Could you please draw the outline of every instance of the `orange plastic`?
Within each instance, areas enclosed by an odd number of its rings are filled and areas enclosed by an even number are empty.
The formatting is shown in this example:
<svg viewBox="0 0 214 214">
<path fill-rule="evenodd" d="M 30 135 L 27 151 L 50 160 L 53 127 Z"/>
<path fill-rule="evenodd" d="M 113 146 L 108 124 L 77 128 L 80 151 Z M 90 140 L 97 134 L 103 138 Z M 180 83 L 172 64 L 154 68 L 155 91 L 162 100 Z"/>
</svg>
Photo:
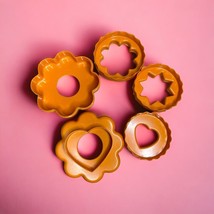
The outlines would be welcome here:
<svg viewBox="0 0 214 214">
<path fill-rule="evenodd" d="M 83 110 L 87 109 L 92 106 L 94 99 L 94 92 L 98 90 L 99 86 L 99 79 L 97 74 L 93 70 L 93 64 L 91 60 L 86 57 L 82 56 L 75 57 L 73 54 L 67 51 L 62 51 L 57 54 L 55 58 L 48 58 L 41 61 L 38 66 L 38 75 L 33 78 L 31 82 L 31 88 L 34 93 L 38 96 L 37 101 L 38 105 L 42 110 L 47 111 L 55 111 L 61 116 L 66 118 L 74 116 L 78 110 Z M 59 93 L 57 89 L 57 83 L 59 79 L 65 75 L 69 75 L 76 78 L 79 84 L 79 89 L 75 95 L 69 97 L 64 96 Z"/>
<path fill-rule="evenodd" d="M 169 128 L 167 123 L 159 116 L 157 114 L 145 112 L 146 113 L 140 113 L 131 118 L 128 122 L 125 129 L 125 140 L 128 150 L 137 157 L 143 159 L 151 159 L 158 158 L 162 155 L 165 154 L 166 150 L 169 148 L 169 144 L 171 140 L 171 132 Z M 155 142 L 150 145 L 141 147 L 138 145 L 136 137 L 136 127 L 139 125 L 144 125 L 149 129 L 157 133 L 157 138 Z"/>
<path fill-rule="evenodd" d="M 84 179 L 90 182 L 96 182 L 100 180 L 105 172 L 113 172 L 118 168 L 120 163 L 120 159 L 118 154 L 122 149 L 124 144 L 123 139 L 121 135 L 115 131 L 115 126 L 113 120 L 108 117 L 98 117 L 94 114 L 90 112 L 86 112 L 81 114 L 77 121 L 72 121 L 65 123 L 61 130 L 61 134 L 62 138 L 57 144 L 55 149 L 57 157 L 64 162 L 64 169 L 66 174 L 72 177 L 76 177 L 83 176 Z M 78 143 L 81 137 L 88 133 L 95 134 L 101 140 L 102 144 L 102 150 L 100 154 L 96 157 L 92 159 L 85 158 L 80 155 L 78 151 Z"/>
<path fill-rule="evenodd" d="M 122 81 L 129 80 L 134 77 L 141 67 L 142 67 L 145 55 L 144 52 L 144 48 L 141 44 L 139 40 L 133 35 L 125 32 L 114 32 L 106 35 L 100 38 L 95 47 L 94 54 L 94 61 L 97 69 L 99 73 L 108 79 L 116 81 Z M 109 48 L 111 44 L 123 45 L 123 44 L 127 46 L 128 47 L 130 52 L 136 55 L 136 56 L 133 60 L 135 67 L 129 69 L 126 75 L 122 75 L 118 73 L 114 74 L 110 74 L 108 71 L 108 68 L 101 65 L 101 62 L 103 59 L 102 51 Z"/>
<path fill-rule="evenodd" d="M 133 86 L 134 95 L 137 101 L 144 107 L 149 110 L 154 111 L 164 111 L 176 105 L 179 100 L 181 99 L 181 95 L 183 91 L 182 88 L 182 83 L 178 74 L 171 68 L 166 65 L 160 64 L 154 64 L 156 65 L 152 65 L 144 67 L 143 67 L 136 77 Z M 149 75 L 151 77 L 157 77 L 155 76 L 160 75 L 162 79 L 166 84 L 167 82 L 168 88 L 167 87 L 168 96 L 162 101 L 157 101 L 153 103 L 150 103 L 148 98 L 146 96 L 142 96 L 143 86 L 142 88 L 141 82 L 146 81 Z"/>
</svg>

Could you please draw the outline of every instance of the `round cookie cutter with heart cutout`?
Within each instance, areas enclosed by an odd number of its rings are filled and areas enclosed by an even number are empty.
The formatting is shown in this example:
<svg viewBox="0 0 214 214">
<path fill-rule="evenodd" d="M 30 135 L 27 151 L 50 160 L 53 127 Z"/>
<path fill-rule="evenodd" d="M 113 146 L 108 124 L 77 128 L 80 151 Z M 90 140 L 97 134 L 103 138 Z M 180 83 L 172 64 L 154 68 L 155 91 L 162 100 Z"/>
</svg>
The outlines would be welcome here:
<svg viewBox="0 0 214 214">
<path fill-rule="evenodd" d="M 146 159 L 150 160 L 156 158 L 156 159 L 163 155 L 169 147 L 171 139 L 171 132 L 169 128 L 167 123 L 163 120 L 163 118 L 156 114 L 152 113 L 144 112 L 146 113 L 139 113 L 131 118 L 126 125 L 125 132 L 125 141 L 128 149 L 132 154 L 141 159 Z M 157 139 L 151 145 L 140 147 L 138 144 L 136 137 L 136 129 L 138 125 L 143 125 L 157 134 Z"/>
</svg>

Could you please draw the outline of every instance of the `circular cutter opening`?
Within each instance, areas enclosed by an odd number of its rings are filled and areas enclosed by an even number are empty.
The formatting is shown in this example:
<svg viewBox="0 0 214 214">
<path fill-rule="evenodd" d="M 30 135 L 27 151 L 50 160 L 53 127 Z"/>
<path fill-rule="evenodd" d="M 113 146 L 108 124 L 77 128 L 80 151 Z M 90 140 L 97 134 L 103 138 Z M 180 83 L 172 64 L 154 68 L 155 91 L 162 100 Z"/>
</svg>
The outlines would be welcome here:
<svg viewBox="0 0 214 214">
<path fill-rule="evenodd" d="M 59 93 L 63 96 L 69 97 L 74 95 L 78 92 L 79 88 L 79 83 L 77 79 L 73 76 L 69 75 L 65 75 L 63 76 L 58 80 L 57 85 L 57 89 Z"/>
<path fill-rule="evenodd" d="M 99 137 L 94 134 L 86 134 L 79 140 L 78 145 L 78 151 L 81 156 L 86 159 L 93 159 L 99 156 L 102 150 L 102 143 Z"/>
</svg>

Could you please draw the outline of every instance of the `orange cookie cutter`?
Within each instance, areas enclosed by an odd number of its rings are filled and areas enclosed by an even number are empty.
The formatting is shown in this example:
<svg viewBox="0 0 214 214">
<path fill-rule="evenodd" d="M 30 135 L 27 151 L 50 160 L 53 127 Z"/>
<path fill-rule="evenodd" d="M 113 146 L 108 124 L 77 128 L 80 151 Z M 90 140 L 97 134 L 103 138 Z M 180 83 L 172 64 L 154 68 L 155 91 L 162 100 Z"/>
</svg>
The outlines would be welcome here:
<svg viewBox="0 0 214 214">
<path fill-rule="evenodd" d="M 105 172 L 112 172 L 116 170 L 119 166 L 120 162 L 119 153 L 122 149 L 124 144 L 123 139 L 121 135 L 115 131 L 115 127 L 114 123 L 112 119 L 108 117 L 98 117 L 93 113 L 89 112 L 85 112 L 80 115 L 77 121 L 70 121 L 64 124 L 61 130 L 61 134 L 62 138 L 57 144 L 55 149 L 57 157 L 64 162 L 64 170 L 66 174 L 72 177 L 77 177 L 82 176 L 86 180 L 90 182 L 96 182 L 100 180 Z M 78 151 L 78 143 L 81 137 L 88 133 L 96 134 L 102 143 L 102 150 L 98 156 L 92 159 L 89 159 L 81 156 Z"/>
<path fill-rule="evenodd" d="M 141 43 L 134 35 L 125 32 L 121 32 L 116 32 L 110 33 L 100 38 L 100 40 L 96 43 L 94 53 L 94 62 L 98 71 L 100 74 L 108 79 L 116 81 L 124 81 L 129 80 L 135 76 L 138 71 L 139 71 L 143 64 L 145 56 L 144 52 L 144 48 Z M 135 63 L 135 67 L 129 69 L 126 75 L 122 75 L 118 73 L 114 74 L 110 74 L 108 71 L 108 68 L 101 65 L 101 62 L 103 59 L 102 51 L 109 48 L 111 44 L 122 45 L 126 45 L 129 49 L 130 53 L 132 53 L 136 55 L 136 56 L 133 60 L 134 65 Z"/>
<path fill-rule="evenodd" d="M 68 51 L 62 51 L 57 54 L 55 58 L 48 58 L 41 61 L 38 66 L 38 75 L 33 78 L 31 82 L 31 88 L 34 93 L 38 95 L 37 102 L 38 105 L 42 110 L 50 112 L 56 111 L 58 115 L 66 118 L 74 116 L 78 110 L 84 110 L 89 108 L 92 106 L 94 99 L 94 92 L 98 91 L 99 85 L 99 79 L 97 74 L 93 70 L 93 63 L 89 58 L 82 56 L 75 57 L 73 54 Z M 67 75 L 76 78 L 79 84 L 79 89 L 75 95 L 67 97 L 60 94 L 57 89 L 57 83 L 60 78 Z"/>
<path fill-rule="evenodd" d="M 134 95 L 137 101 L 144 107 L 149 110 L 154 111 L 164 111 L 176 105 L 177 103 L 181 98 L 182 93 L 183 91 L 182 87 L 182 83 L 178 74 L 171 68 L 166 65 L 160 64 L 156 64 L 144 67 L 143 67 L 137 75 L 134 81 L 133 88 Z M 160 75 L 162 80 L 166 83 L 167 83 L 168 87 L 167 89 L 168 95 L 163 101 L 155 101 L 154 103 L 150 103 L 149 99 L 145 96 L 142 96 L 141 94 L 143 90 L 143 85 L 142 87 L 141 82 L 146 81 L 148 77 L 149 76 L 153 78 L 159 75 Z"/>
<path fill-rule="evenodd" d="M 139 158 L 142 159 L 148 159 L 150 160 L 156 158 L 156 159 L 160 157 L 161 155 L 165 154 L 166 150 L 169 148 L 171 139 L 171 132 L 169 128 L 167 123 L 161 117 L 156 114 L 152 113 L 144 112 L 145 113 L 140 113 L 131 118 L 128 122 L 125 129 L 125 142 L 129 151 L 134 155 Z M 137 142 L 136 135 L 136 129 L 138 125 L 144 125 L 149 129 L 153 131 L 157 134 L 157 139 L 151 145 L 140 147 Z"/>
</svg>

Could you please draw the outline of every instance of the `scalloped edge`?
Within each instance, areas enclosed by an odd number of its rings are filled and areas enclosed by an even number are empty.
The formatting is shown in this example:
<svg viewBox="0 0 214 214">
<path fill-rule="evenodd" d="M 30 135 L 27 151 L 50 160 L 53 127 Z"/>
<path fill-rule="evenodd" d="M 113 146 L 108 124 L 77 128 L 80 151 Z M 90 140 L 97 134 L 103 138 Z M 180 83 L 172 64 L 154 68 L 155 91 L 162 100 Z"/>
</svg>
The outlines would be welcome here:
<svg viewBox="0 0 214 214">
<path fill-rule="evenodd" d="M 84 56 L 75 56 L 69 51 L 65 50 L 57 53 L 54 58 L 46 58 L 39 62 L 38 67 L 38 74 L 31 79 L 30 87 L 33 92 L 33 93 L 37 95 L 37 104 L 40 109 L 45 112 L 54 112 L 59 116 L 63 118 L 69 118 L 73 117 L 81 110 L 86 110 L 92 107 L 94 103 L 95 99 L 94 93 L 99 90 L 100 86 L 99 76 L 94 70 L 94 65 L 92 61 L 88 57 Z M 91 66 L 90 72 L 95 76 L 96 80 L 96 86 L 91 92 L 92 97 L 92 101 L 89 105 L 85 106 L 79 106 L 75 108 L 75 109 L 71 114 L 67 115 L 60 114 L 55 108 L 46 110 L 40 105 L 40 100 L 43 100 L 43 98 L 38 92 L 36 88 L 36 84 L 37 86 L 43 79 L 43 75 L 41 72 L 41 71 L 45 66 L 43 65 L 45 62 L 46 66 L 51 62 L 56 63 L 57 63 L 64 57 L 65 57 L 67 56 L 71 57 L 74 61 L 79 62 L 87 60 L 87 62 L 89 62 Z M 41 79 L 35 82 L 36 77 Z"/>
<path fill-rule="evenodd" d="M 128 124 L 136 115 L 143 114 L 148 114 L 153 115 L 159 119 L 163 123 L 166 128 L 167 134 L 167 140 L 166 145 L 162 151 L 157 155 L 153 157 L 148 158 L 142 157 L 138 155 L 137 155 L 132 151 L 131 150 L 131 149 L 126 142 L 126 135 L 124 134 L 124 138 L 125 146 L 130 153 L 137 158 L 141 160 L 146 160 L 150 161 L 155 159 L 159 159 L 161 156 L 165 155 L 166 151 L 170 148 L 170 144 L 172 140 L 172 138 L 171 133 L 172 133 L 170 128 L 169 127 L 168 123 L 159 115 L 155 112 L 142 112 L 144 113 L 139 113 L 131 117 L 126 124 L 124 131 L 124 133 L 127 128 Z"/>
<path fill-rule="evenodd" d="M 98 116 L 94 113 L 89 111 L 87 111 L 78 116 L 80 117 L 78 117 L 75 121 L 68 121 L 63 124 L 61 128 L 61 138 L 58 142 L 55 147 L 55 153 L 58 159 L 62 161 L 63 163 L 63 168 L 66 175 L 70 177 L 75 178 L 81 177 L 88 182 L 92 183 L 96 183 L 101 180 L 104 176 L 105 173 L 111 173 L 115 171 L 119 168 L 121 162 L 120 159 L 119 152 L 121 152 L 124 147 L 125 144 L 123 136 L 118 132 L 117 132 L 115 128 L 116 128 L 115 123 L 113 119 L 107 116 Z M 82 173 L 76 174 L 78 175 L 73 175 L 67 170 L 66 165 L 67 165 L 69 161 L 65 158 L 62 156 L 58 155 L 57 149 L 58 145 L 58 143 L 62 143 L 62 139 L 67 137 L 70 134 L 62 134 L 62 129 L 65 129 L 65 125 L 71 122 L 74 123 L 78 123 L 84 117 L 88 115 L 90 115 L 96 119 L 102 119 L 110 121 L 111 125 L 110 127 L 112 134 L 118 137 L 121 141 L 121 145 L 115 150 L 114 155 L 117 162 L 113 168 L 108 170 L 103 170 L 99 175 L 97 179 L 93 180 L 90 179 Z M 109 134 L 109 130 L 107 130 L 104 126 L 103 129 L 107 131 Z"/>
<path fill-rule="evenodd" d="M 138 74 L 141 74 L 139 73 L 144 71 L 142 70 L 152 67 L 163 67 L 163 68 L 168 70 L 176 79 L 178 83 L 179 89 L 179 91 L 177 97 L 174 101 L 169 107 L 165 108 L 158 109 L 154 110 L 151 108 L 143 104 L 143 102 L 139 99 L 139 95 L 138 94 L 135 90 L 135 85 L 136 85 L 135 81 L 136 79 L 135 79 L 133 84 L 132 87 L 133 94 L 136 101 L 146 109 L 152 112 L 163 112 L 170 109 L 178 104 L 178 103 L 181 99 L 184 91 L 183 90 L 183 82 L 182 82 L 180 77 L 178 73 L 172 68 L 167 65 L 158 63 L 157 64 L 153 64 L 148 66 L 142 67 Z M 151 104 L 152 106 L 155 102 L 152 104 Z M 167 98 L 166 96 L 165 100 Z M 169 89 L 171 88 L 170 86 Z M 147 96 L 142 96 L 145 97 Z M 137 78 L 137 76 L 135 77 Z"/>
<path fill-rule="evenodd" d="M 132 34 L 122 31 L 117 31 L 109 33 L 108 33 L 100 38 L 98 42 L 96 43 L 95 48 L 93 53 L 94 59 L 94 63 L 97 70 L 102 76 L 110 80 L 117 81 L 127 81 L 133 78 L 140 70 L 143 65 L 145 57 L 145 55 L 144 48 L 139 39 L 138 39 Z M 104 44 L 102 48 L 101 46 L 101 50 L 100 54 L 99 51 L 97 54 L 97 51 L 100 45 L 100 43 L 105 42 L 106 38 L 107 39 L 115 36 L 121 36 L 126 37 L 130 40 L 136 43 L 139 48 L 141 51 L 142 59 L 139 60 L 142 61 L 138 63 L 137 64 L 136 59 L 139 54 L 139 53 L 133 50 L 133 46 L 130 45 L 130 43 L 128 43 L 129 52 L 131 53 L 132 52 L 136 54 L 136 56 L 133 60 L 133 61 L 136 66 L 135 68 L 129 68 L 126 75 L 122 75 L 119 73 L 113 74 L 108 73 L 108 68 L 101 65 L 102 55 L 102 51 L 106 49 L 108 50 L 111 44 L 115 43 L 116 44 L 121 43 L 117 41 L 111 41 L 109 45 Z M 123 44 L 127 46 L 127 40 L 126 42 L 122 42 L 121 45 Z M 99 68 L 105 68 L 106 72 L 101 69 Z M 99 58 L 98 60 L 95 58 Z"/>
</svg>

